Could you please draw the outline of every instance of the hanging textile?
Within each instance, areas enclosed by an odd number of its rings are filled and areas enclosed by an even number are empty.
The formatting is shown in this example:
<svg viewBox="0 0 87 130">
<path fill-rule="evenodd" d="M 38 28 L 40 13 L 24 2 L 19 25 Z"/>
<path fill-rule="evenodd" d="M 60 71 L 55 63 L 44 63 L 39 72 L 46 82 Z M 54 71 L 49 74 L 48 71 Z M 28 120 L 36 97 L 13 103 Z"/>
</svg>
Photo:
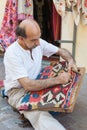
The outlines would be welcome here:
<svg viewBox="0 0 87 130">
<path fill-rule="evenodd" d="M 65 5 L 65 0 L 53 0 L 54 5 L 57 11 L 60 15 L 60 16 L 64 17 L 65 15 L 65 9 L 66 3 Z"/>
<path fill-rule="evenodd" d="M 87 0 L 82 0 L 82 22 L 85 26 L 87 23 Z"/>
<path fill-rule="evenodd" d="M 57 12 L 53 3 L 53 7 L 52 5 L 53 9 L 52 14 L 53 19 L 52 17 L 53 23 L 53 38 L 55 42 L 57 40 L 60 39 L 61 29 L 61 18 L 59 14 Z"/>
<path fill-rule="evenodd" d="M 81 1 L 83 0 L 77 0 L 77 1 L 73 7 L 72 6 L 74 20 L 75 20 L 76 25 L 78 25 L 80 21 L 81 8 Z"/>
<path fill-rule="evenodd" d="M 18 20 L 20 20 L 20 21 L 25 19 L 26 18 L 33 18 L 33 1 L 31 0 L 18 0 Z"/>
<path fill-rule="evenodd" d="M 50 42 L 54 41 L 53 40 L 52 24 L 52 0 L 49 1 L 45 0 L 33 0 L 34 6 L 34 19 L 39 23 L 42 33 L 41 37 L 46 40 Z"/>
<path fill-rule="evenodd" d="M 28 18 L 33 17 L 33 4 L 32 0 L 7 0 L 5 10 L 4 17 L 2 23 L 2 25 L 0 31 L 0 49 L 3 53 L 4 52 L 6 48 L 16 40 L 15 30 L 17 26 L 20 22 L 22 20 Z M 20 6 L 20 10 L 19 8 Z M 23 16 L 22 14 L 23 12 Z"/>
<path fill-rule="evenodd" d="M 39 24 L 41 29 L 42 37 L 43 39 L 44 37 L 44 32 L 47 32 L 43 30 L 45 30 L 44 25 L 46 23 L 46 26 L 45 26 L 47 29 L 47 23 L 46 22 L 48 21 L 45 21 L 44 16 L 46 15 L 42 12 L 44 12 L 45 2 L 44 0 L 33 0 L 34 6 L 34 18 Z"/>
<path fill-rule="evenodd" d="M 15 33 L 15 29 L 17 25 L 17 7 L 18 5 L 17 0 L 7 0 L 5 10 L 5 12 L 2 24 L 0 31 L 0 44 L 4 50 L 5 49 L 16 39 Z"/>
<path fill-rule="evenodd" d="M 72 10 L 73 17 L 76 25 L 78 25 L 80 20 L 80 16 L 81 8 L 81 0 L 66 0 L 66 7 L 73 9 Z"/>
<path fill-rule="evenodd" d="M 54 4 L 55 7 L 57 11 L 60 15 L 61 16 L 63 17 L 61 18 L 65 17 L 67 12 L 66 9 L 67 8 L 72 10 L 74 20 L 76 25 L 78 25 L 80 20 L 80 16 L 82 3 L 80 2 L 83 0 L 53 0 Z"/>
<path fill-rule="evenodd" d="M 60 39 L 60 32 L 61 22 L 61 18 L 57 12 L 54 6 L 53 1 L 53 0 L 48 1 L 44 0 L 33 0 L 34 6 L 34 19 L 39 23 L 42 33 L 42 38 L 48 41 L 48 42 L 52 42 L 56 40 Z"/>
</svg>

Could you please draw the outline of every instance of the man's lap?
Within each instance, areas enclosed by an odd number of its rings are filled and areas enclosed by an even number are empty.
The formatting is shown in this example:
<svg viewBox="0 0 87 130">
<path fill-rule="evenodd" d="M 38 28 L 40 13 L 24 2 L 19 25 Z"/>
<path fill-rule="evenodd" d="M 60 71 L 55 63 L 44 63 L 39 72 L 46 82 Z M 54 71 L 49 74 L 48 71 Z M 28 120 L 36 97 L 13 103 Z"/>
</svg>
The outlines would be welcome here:
<svg viewBox="0 0 87 130">
<path fill-rule="evenodd" d="M 14 88 L 10 89 L 7 93 L 8 97 L 8 102 L 12 107 L 17 109 L 20 104 L 22 97 L 25 95 L 26 91 L 22 88 Z"/>
</svg>

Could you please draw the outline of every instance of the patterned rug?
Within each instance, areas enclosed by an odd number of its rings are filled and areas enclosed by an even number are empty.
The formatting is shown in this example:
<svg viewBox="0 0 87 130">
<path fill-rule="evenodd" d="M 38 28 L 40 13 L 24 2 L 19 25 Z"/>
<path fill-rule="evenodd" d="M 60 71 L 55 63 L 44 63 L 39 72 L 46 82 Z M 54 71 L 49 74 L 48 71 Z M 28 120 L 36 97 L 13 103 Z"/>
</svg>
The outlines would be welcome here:
<svg viewBox="0 0 87 130">
<path fill-rule="evenodd" d="M 80 88 L 83 76 L 84 72 L 85 74 L 85 69 L 83 68 L 79 68 L 79 73 L 77 73 L 73 71 L 71 71 L 71 80 L 66 84 L 62 84 L 47 88 L 43 90 L 36 92 L 36 91 L 34 92 L 26 93 L 21 102 L 21 104 L 18 109 L 21 111 L 22 110 L 26 110 L 24 111 L 31 110 L 29 111 L 33 110 L 37 110 L 35 109 L 40 110 L 52 111 L 65 112 L 71 112 L 73 111 L 76 100 L 76 98 L 78 94 L 78 92 Z M 37 77 L 36 79 L 44 79 L 57 76 L 60 73 L 64 71 L 66 72 L 68 71 L 67 68 L 67 62 L 59 62 L 43 68 L 42 69 L 40 73 Z"/>
<path fill-rule="evenodd" d="M 0 88 L 4 87 L 4 83 L 3 80 L 0 80 Z"/>
</svg>

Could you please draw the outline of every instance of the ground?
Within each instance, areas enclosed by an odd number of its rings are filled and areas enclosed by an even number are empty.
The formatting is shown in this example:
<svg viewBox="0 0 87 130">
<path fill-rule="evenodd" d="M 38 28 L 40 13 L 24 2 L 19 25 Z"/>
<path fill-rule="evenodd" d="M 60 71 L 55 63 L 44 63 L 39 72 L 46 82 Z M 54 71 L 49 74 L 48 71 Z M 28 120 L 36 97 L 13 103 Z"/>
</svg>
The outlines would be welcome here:
<svg viewBox="0 0 87 130">
<path fill-rule="evenodd" d="M 55 118 L 61 122 L 65 127 L 68 130 L 87 130 L 87 73 L 85 73 L 85 74 L 78 97 L 76 101 L 75 107 L 73 112 L 68 114 L 66 113 L 58 113 L 54 114 L 54 118 Z M 19 113 L 14 111 L 13 110 L 8 104 L 7 101 L 7 99 L 3 99 L 0 93 L 0 130 L 28 130 L 33 130 L 33 128 L 31 127 L 22 128 L 18 125 L 22 122 L 21 121 L 19 118 Z M 4 79 L 5 76 L 3 62 L 3 57 L 0 57 L 0 79 Z"/>
</svg>

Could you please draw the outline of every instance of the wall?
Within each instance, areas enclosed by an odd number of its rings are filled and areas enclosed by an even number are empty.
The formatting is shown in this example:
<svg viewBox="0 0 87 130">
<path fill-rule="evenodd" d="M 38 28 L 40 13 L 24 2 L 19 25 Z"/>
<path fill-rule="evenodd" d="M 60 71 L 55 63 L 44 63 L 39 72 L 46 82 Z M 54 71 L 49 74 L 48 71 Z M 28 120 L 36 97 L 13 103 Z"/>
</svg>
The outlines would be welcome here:
<svg viewBox="0 0 87 130">
<path fill-rule="evenodd" d="M 80 23 L 78 27 L 77 33 L 77 37 L 76 48 L 76 59 L 78 66 L 85 66 L 86 68 L 86 73 L 87 71 L 87 25 L 83 25 Z"/>
</svg>

